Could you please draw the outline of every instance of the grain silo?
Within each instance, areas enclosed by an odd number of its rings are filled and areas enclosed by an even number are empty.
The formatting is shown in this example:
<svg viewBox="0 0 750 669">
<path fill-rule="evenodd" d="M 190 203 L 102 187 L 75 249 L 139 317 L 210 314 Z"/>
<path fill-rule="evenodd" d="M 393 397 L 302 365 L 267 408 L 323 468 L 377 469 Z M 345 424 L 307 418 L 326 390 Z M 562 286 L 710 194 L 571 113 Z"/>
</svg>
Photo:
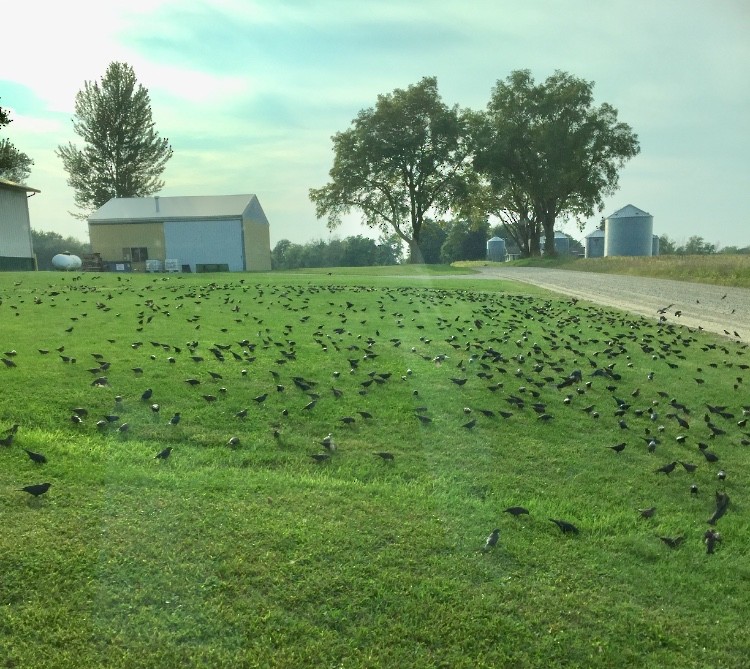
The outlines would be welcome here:
<svg viewBox="0 0 750 669">
<path fill-rule="evenodd" d="M 562 232 L 556 231 L 554 236 L 555 250 L 559 255 L 566 255 L 570 254 L 570 237 L 566 233 Z"/>
<path fill-rule="evenodd" d="M 604 256 L 604 248 L 605 234 L 604 230 L 597 229 L 585 238 L 585 258 L 596 258 Z"/>
<path fill-rule="evenodd" d="M 554 236 L 554 250 L 559 255 L 566 255 L 570 254 L 570 238 L 565 232 L 555 231 Z M 546 237 L 540 237 L 540 247 L 546 252 Z"/>
<path fill-rule="evenodd" d="M 487 260 L 495 262 L 504 262 L 506 259 L 506 247 L 505 240 L 496 236 L 487 241 Z"/>
<path fill-rule="evenodd" d="M 604 256 L 651 256 L 653 244 L 653 216 L 642 210 L 632 205 L 628 205 L 608 216 L 605 222 Z"/>
<path fill-rule="evenodd" d="M 654 234 L 652 240 L 652 256 L 660 256 L 660 241 L 659 236 Z"/>
</svg>

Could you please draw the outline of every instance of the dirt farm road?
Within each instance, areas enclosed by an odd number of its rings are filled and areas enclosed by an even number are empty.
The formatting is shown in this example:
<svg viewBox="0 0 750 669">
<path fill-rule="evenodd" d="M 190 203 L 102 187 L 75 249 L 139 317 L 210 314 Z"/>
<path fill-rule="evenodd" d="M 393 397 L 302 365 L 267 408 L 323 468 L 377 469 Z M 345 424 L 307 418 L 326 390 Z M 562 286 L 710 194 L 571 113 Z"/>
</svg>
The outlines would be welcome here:
<svg viewBox="0 0 750 669">
<path fill-rule="evenodd" d="M 493 266 L 477 268 L 483 277 L 490 279 L 505 279 L 526 283 L 591 302 L 620 309 L 655 319 L 659 318 L 658 310 L 669 307 L 664 314 L 668 322 L 706 330 L 737 340 L 750 339 L 750 290 L 746 289 L 650 278 L 542 268 Z"/>
</svg>

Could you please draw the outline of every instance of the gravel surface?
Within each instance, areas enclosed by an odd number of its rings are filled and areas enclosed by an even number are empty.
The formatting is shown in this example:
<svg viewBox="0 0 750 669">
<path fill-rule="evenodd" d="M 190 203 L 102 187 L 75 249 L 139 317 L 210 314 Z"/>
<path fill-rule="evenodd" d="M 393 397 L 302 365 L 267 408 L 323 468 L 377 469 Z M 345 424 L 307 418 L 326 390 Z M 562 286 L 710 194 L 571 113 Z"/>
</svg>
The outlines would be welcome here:
<svg viewBox="0 0 750 669">
<path fill-rule="evenodd" d="M 656 319 L 660 317 L 658 310 L 668 307 L 663 315 L 670 322 L 717 333 L 735 340 L 745 338 L 750 339 L 750 289 L 649 278 L 542 268 L 493 266 L 478 268 L 484 277 L 490 279 L 507 279 L 527 283 L 584 300 L 620 309 Z"/>
</svg>

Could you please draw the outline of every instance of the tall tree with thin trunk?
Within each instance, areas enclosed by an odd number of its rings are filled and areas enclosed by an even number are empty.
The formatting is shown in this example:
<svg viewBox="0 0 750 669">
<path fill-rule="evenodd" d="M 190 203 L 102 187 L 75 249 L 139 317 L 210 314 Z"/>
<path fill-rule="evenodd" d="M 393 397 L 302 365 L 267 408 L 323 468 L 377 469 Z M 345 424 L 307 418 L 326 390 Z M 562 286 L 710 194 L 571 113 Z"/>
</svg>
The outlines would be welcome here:
<svg viewBox="0 0 750 669">
<path fill-rule="evenodd" d="M 545 255 L 554 255 L 554 226 L 559 217 L 587 218 L 603 208 L 603 198 L 614 193 L 618 187 L 619 171 L 627 160 L 637 155 L 640 149 L 637 137 L 628 124 L 619 121 L 616 109 L 605 102 L 596 108 L 593 103 L 593 84 L 558 70 L 542 83 L 536 84 L 528 70 L 518 70 L 496 84 L 485 114 L 485 124 L 477 136 L 475 167 L 488 178 L 500 200 L 509 201 L 522 199 L 533 223 L 540 227 L 546 239 Z"/>
<path fill-rule="evenodd" d="M 133 68 L 126 63 L 112 62 L 100 82 L 86 82 L 76 96 L 73 128 L 85 143 L 82 149 L 70 143 L 58 147 L 57 152 L 68 174 L 68 184 L 75 190 L 75 204 L 82 212 L 73 216 L 82 219 L 114 197 L 141 197 L 151 195 L 162 189 L 164 184 L 160 177 L 173 153 L 167 138 L 160 138 L 155 128 L 148 91 L 137 82 Z"/>
<path fill-rule="evenodd" d="M 309 195 L 316 208 L 318 218 L 328 217 L 328 229 L 335 229 L 341 222 L 342 217 L 354 209 L 362 213 L 364 224 L 371 228 L 379 228 L 385 235 L 394 232 L 410 247 L 410 262 L 419 263 L 424 261 L 419 244 L 423 223 L 428 214 L 446 212 L 465 189 L 467 179 L 472 174 L 465 115 L 456 107 L 448 107 L 439 96 L 436 77 L 426 77 L 417 84 L 378 97 L 376 107 L 360 111 L 351 128 L 333 136 L 334 162 L 330 172 L 331 182 L 324 187 L 310 190 Z"/>
</svg>

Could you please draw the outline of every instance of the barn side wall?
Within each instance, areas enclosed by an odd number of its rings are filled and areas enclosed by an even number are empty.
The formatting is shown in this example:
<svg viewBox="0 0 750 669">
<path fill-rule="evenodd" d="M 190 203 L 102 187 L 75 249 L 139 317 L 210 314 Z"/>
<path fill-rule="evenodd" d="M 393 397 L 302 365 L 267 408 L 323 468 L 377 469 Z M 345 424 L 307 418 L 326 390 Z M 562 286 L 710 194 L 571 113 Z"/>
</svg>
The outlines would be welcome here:
<svg viewBox="0 0 750 669">
<path fill-rule="evenodd" d="M 125 223 L 103 224 L 89 222 L 89 229 L 92 252 L 99 253 L 104 262 L 129 262 L 133 259 L 125 254 L 124 249 L 137 248 L 146 248 L 150 260 L 165 260 L 165 249 L 164 232 L 162 223 Z M 145 271 L 145 262 L 132 262 L 132 268 L 137 271 Z"/>
</svg>

